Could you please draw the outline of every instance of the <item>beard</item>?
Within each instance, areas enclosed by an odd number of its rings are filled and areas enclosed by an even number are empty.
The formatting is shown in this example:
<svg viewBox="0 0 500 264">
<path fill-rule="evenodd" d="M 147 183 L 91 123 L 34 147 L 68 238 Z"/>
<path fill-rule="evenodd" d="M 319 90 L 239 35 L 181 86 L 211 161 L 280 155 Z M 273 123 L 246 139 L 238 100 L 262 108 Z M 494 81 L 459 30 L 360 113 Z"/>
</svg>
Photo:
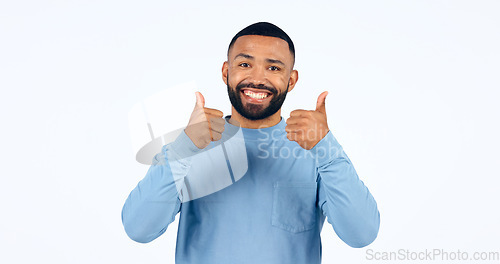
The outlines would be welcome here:
<svg viewBox="0 0 500 264">
<path fill-rule="evenodd" d="M 254 85 L 253 83 L 245 83 L 241 82 L 233 89 L 229 84 L 229 80 L 227 76 L 227 86 L 229 98 L 232 105 L 239 114 L 245 118 L 251 120 L 259 120 L 264 119 L 276 113 L 281 107 L 286 97 L 288 91 L 289 83 L 283 93 L 278 93 L 277 89 L 271 86 L 266 86 L 262 84 L 258 85 Z M 266 90 L 272 94 L 272 98 L 267 108 L 260 104 L 256 104 L 248 103 L 244 106 L 241 98 L 242 94 L 241 89 L 250 88 L 261 89 Z"/>
</svg>

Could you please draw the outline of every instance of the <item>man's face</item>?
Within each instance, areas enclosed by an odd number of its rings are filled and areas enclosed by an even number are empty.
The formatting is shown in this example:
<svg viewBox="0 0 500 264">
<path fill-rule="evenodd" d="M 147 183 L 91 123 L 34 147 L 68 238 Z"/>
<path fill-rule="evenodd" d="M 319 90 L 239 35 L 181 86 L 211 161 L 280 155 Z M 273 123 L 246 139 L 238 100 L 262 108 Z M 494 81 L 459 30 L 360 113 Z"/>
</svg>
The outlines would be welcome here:
<svg viewBox="0 0 500 264">
<path fill-rule="evenodd" d="M 228 61 L 223 64 L 223 78 L 228 88 L 228 92 L 231 103 L 237 112 L 244 117 L 251 120 L 258 120 L 266 118 L 276 113 L 281 107 L 288 91 L 292 90 L 298 77 L 298 73 L 293 70 L 293 57 L 289 49 L 287 42 L 279 38 L 253 35 L 238 37 L 228 55 Z"/>
</svg>

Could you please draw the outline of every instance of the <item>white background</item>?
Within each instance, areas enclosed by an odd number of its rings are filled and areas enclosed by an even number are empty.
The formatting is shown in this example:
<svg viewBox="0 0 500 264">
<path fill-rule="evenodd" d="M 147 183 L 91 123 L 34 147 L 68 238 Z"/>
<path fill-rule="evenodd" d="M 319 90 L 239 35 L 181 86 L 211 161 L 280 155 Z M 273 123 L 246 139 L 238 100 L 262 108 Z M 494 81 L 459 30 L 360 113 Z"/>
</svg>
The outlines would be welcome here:
<svg viewBox="0 0 500 264">
<path fill-rule="evenodd" d="M 326 222 L 322 233 L 323 263 L 373 263 L 366 259 L 366 249 L 378 251 L 441 249 L 453 251 L 500 251 L 499 141 L 500 5 L 500 1 L 338 1 L 309 3 L 288 1 L 205 2 L 185 4 L 163 1 L 2 1 L 0 5 L 0 113 L 1 122 L 0 263 L 174 263 L 177 219 L 164 235 L 149 244 L 135 243 L 126 236 L 121 223 L 121 209 L 128 194 L 145 174 L 148 167 L 135 162 L 128 129 L 128 112 L 135 103 L 170 86 L 195 79 L 208 105 L 229 114 L 230 105 L 220 71 L 229 42 L 236 32 L 253 22 L 269 21 L 283 28 L 295 42 L 299 82 L 285 102 L 283 117 L 296 108 L 313 109 L 318 95 L 326 89 L 330 92 L 326 102 L 330 127 L 352 161 L 359 175 L 377 200 L 381 216 L 381 225 L 378 239 L 365 249 L 353 249 L 344 244 Z M 193 100 L 178 102 L 195 105 Z"/>
</svg>

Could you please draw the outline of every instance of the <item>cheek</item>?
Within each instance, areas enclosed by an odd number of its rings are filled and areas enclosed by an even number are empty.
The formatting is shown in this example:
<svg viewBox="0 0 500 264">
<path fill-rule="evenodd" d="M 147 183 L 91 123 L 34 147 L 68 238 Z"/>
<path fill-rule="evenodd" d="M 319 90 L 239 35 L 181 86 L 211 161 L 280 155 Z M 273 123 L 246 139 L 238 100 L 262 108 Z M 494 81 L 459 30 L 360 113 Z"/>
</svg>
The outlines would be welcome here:
<svg viewBox="0 0 500 264">
<path fill-rule="evenodd" d="M 279 89 L 279 90 L 283 91 L 287 88 L 289 79 L 287 79 L 280 77 L 274 78 L 276 79 L 271 80 L 271 82 L 275 88 Z"/>
<path fill-rule="evenodd" d="M 245 77 L 244 75 L 237 71 L 229 71 L 228 74 L 229 84 L 233 87 L 240 83 Z"/>
</svg>

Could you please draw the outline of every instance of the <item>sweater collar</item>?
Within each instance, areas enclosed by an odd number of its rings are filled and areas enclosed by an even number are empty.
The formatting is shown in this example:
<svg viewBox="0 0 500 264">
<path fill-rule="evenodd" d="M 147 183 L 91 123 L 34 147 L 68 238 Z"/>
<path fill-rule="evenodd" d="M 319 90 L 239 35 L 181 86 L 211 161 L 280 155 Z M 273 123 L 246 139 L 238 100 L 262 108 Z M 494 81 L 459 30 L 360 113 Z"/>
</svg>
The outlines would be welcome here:
<svg viewBox="0 0 500 264">
<path fill-rule="evenodd" d="M 245 139 L 256 139 L 269 138 L 269 135 L 272 135 L 274 137 L 285 133 L 286 122 L 285 121 L 281 116 L 281 118 L 280 122 L 275 125 L 270 127 L 254 129 L 248 128 L 243 128 L 236 126 L 233 125 L 228 122 L 231 116 L 229 115 L 225 117 L 226 124 L 225 128 L 228 129 L 228 132 L 232 131 L 236 131 L 240 128 L 245 136 Z"/>
</svg>

